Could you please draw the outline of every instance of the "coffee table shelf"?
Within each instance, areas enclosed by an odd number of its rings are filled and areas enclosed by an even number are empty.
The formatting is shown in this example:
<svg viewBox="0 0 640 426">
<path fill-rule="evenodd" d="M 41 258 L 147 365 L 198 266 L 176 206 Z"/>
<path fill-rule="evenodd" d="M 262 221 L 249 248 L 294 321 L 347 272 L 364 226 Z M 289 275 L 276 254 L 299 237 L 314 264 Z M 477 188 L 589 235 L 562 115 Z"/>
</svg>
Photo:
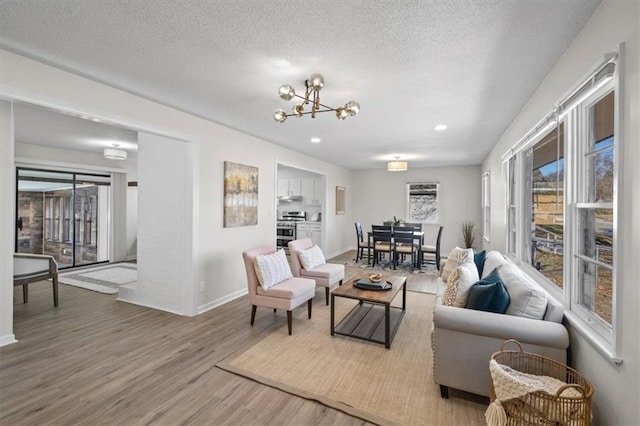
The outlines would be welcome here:
<svg viewBox="0 0 640 426">
<path fill-rule="evenodd" d="M 390 280 L 393 287 L 388 291 L 363 290 L 353 286 L 353 281 L 346 283 L 331 293 L 331 336 L 337 334 L 383 344 L 388 350 L 398 329 L 406 309 L 406 277 L 393 276 Z M 335 319 L 335 297 L 342 297 L 360 301 L 345 317 L 336 324 Z M 402 291 L 402 307 L 391 306 L 391 302 L 400 291 Z"/>
</svg>

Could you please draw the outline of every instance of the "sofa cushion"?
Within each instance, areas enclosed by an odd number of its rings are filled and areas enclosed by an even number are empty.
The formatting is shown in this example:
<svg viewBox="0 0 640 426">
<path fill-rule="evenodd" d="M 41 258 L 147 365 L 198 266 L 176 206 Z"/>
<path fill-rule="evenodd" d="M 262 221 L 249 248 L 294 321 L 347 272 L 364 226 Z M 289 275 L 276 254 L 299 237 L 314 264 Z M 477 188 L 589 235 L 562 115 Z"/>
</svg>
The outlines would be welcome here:
<svg viewBox="0 0 640 426">
<path fill-rule="evenodd" d="M 529 278 L 516 266 L 512 264 L 505 264 L 500 269 L 500 273 L 511 299 L 511 302 L 505 313 L 509 315 L 512 315 L 535 319 L 543 319 L 547 306 L 547 294 L 541 287 Z"/>
<path fill-rule="evenodd" d="M 505 257 L 500 252 L 496 251 L 490 251 L 486 253 L 485 260 L 483 268 L 483 272 L 480 277 L 483 278 L 489 274 L 493 272 L 494 269 L 499 268 L 503 265 L 508 263 Z"/>
<path fill-rule="evenodd" d="M 506 311 L 510 303 L 510 298 L 508 293 L 497 269 L 494 269 L 489 275 L 472 286 L 469 292 L 466 308 L 471 309 L 502 314 Z"/>
<path fill-rule="evenodd" d="M 483 251 L 475 253 L 473 259 L 480 277 L 483 275 L 483 271 L 484 265 L 486 258 L 486 252 L 484 249 Z"/>
<path fill-rule="evenodd" d="M 326 260 L 323 254 L 321 249 L 316 245 L 315 245 L 307 249 L 298 252 L 299 259 L 304 269 L 308 271 L 326 263 Z"/>
<path fill-rule="evenodd" d="M 294 299 L 303 295 L 311 289 L 315 289 L 315 283 L 312 279 L 297 277 L 293 277 L 283 281 L 267 289 L 263 289 L 260 285 L 257 289 L 257 294 L 260 295 L 285 299 Z"/>
<path fill-rule="evenodd" d="M 448 282 L 449 277 L 454 270 L 458 267 L 464 263 L 473 262 L 473 249 L 466 249 L 455 247 L 449 254 L 445 266 L 443 267 L 441 275 L 444 282 Z"/>
</svg>

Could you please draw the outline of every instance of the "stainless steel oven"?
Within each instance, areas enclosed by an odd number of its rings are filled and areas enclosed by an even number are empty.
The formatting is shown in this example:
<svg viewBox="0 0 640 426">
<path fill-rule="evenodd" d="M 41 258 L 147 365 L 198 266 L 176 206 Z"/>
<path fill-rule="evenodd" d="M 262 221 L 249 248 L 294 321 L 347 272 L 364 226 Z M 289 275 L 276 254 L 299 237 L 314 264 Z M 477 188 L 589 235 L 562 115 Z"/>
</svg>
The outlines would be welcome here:
<svg viewBox="0 0 640 426">
<path fill-rule="evenodd" d="M 283 212 L 281 219 L 278 220 L 276 230 L 276 242 L 277 248 L 283 248 L 288 254 L 288 242 L 296 239 L 296 222 L 306 221 L 306 212 L 295 211 L 297 212 Z"/>
</svg>

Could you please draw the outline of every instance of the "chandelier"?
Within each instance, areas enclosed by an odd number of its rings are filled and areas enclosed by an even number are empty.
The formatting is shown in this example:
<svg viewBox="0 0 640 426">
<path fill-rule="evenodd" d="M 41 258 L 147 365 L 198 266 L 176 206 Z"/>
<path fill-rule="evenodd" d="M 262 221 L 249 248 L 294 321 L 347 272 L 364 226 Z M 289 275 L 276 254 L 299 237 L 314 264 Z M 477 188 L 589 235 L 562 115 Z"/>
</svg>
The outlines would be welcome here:
<svg viewBox="0 0 640 426">
<path fill-rule="evenodd" d="M 343 120 L 350 116 L 354 116 L 358 114 L 360 109 L 359 103 L 353 100 L 346 103 L 343 107 L 333 108 L 320 103 L 320 91 L 324 86 L 324 77 L 320 74 L 314 72 L 305 82 L 305 92 L 304 96 L 298 95 L 290 84 L 283 85 L 277 90 L 280 96 L 284 101 L 289 101 L 295 98 L 302 99 L 301 103 L 294 105 L 292 113 L 288 113 L 282 109 L 277 109 L 273 115 L 275 121 L 282 124 L 288 117 L 292 116 L 301 117 L 306 114 L 311 114 L 311 118 L 315 118 L 316 113 L 334 111 L 338 119 Z M 311 111 L 305 111 L 303 106 L 311 104 Z"/>
</svg>

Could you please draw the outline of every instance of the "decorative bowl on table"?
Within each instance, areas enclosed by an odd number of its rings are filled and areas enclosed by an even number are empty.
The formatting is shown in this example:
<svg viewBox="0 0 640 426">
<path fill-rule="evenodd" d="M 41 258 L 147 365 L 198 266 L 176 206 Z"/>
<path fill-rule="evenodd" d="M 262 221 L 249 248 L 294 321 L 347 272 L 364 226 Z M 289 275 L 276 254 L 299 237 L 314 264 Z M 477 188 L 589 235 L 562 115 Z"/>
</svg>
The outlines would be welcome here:
<svg viewBox="0 0 640 426">
<path fill-rule="evenodd" d="M 382 274 L 378 273 L 373 273 L 375 274 L 370 274 L 368 277 L 371 282 L 377 283 L 381 281 L 382 279 Z"/>
</svg>

